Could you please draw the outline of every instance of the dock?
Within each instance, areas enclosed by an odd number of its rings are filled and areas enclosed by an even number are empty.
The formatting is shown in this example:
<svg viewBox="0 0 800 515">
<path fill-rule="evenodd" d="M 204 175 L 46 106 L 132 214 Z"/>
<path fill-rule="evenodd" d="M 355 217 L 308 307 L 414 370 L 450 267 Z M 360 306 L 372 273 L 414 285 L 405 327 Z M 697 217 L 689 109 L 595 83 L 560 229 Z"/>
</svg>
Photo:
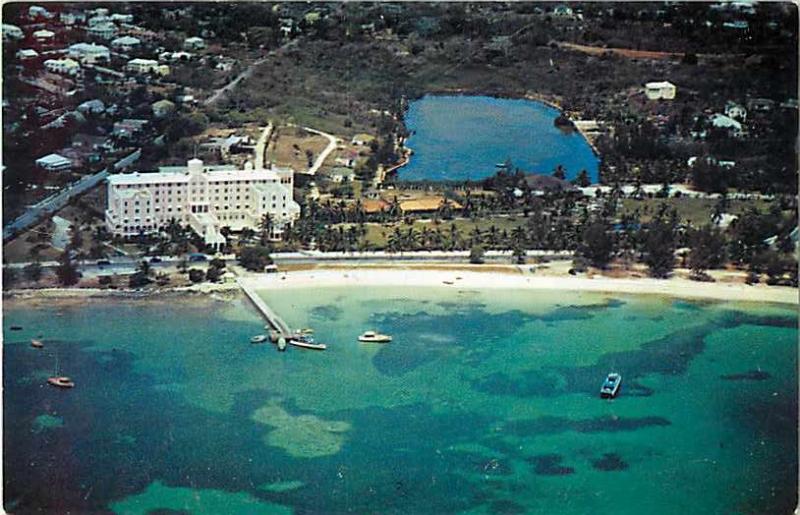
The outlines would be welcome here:
<svg viewBox="0 0 800 515">
<path fill-rule="evenodd" d="M 290 336 L 292 332 L 288 325 L 256 294 L 256 292 L 243 283 L 241 279 L 237 277 L 236 282 L 248 298 L 272 327 L 283 337 L 286 338 Z"/>
</svg>

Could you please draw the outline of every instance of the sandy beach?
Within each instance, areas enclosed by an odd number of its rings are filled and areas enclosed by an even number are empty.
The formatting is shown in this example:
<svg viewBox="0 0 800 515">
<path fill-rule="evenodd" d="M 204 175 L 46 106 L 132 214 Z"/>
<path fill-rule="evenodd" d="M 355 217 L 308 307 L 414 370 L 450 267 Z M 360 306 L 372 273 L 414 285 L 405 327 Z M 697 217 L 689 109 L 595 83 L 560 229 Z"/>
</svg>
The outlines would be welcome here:
<svg viewBox="0 0 800 515">
<path fill-rule="evenodd" d="M 467 288 L 480 289 L 522 289 L 584 291 L 635 294 L 653 294 L 687 298 L 698 298 L 731 301 L 798 304 L 798 289 L 788 287 L 717 282 L 705 283 L 678 278 L 663 280 L 645 278 L 621 279 L 600 276 L 588 277 L 533 275 L 447 270 L 359 269 L 350 268 L 301 271 L 269 275 L 248 275 L 244 279 L 248 285 L 257 289 L 290 288 L 307 288 L 341 286 L 360 286 L 371 287 L 390 286 Z"/>
</svg>

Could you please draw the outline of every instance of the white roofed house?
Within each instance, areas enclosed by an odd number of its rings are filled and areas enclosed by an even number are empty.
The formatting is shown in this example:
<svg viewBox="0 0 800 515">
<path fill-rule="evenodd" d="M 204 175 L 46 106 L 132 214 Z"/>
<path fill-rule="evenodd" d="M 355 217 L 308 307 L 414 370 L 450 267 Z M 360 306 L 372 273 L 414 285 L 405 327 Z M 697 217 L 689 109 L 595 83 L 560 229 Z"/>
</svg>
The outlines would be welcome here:
<svg viewBox="0 0 800 515">
<path fill-rule="evenodd" d="M 32 35 L 35 40 L 40 43 L 47 43 L 53 41 L 55 37 L 55 33 L 45 29 L 35 31 Z"/>
<path fill-rule="evenodd" d="M 29 60 L 37 58 L 40 55 L 35 50 L 31 49 L 22 49 L 17 51 L 16 57 L 21 60 Z"/>
<path fill-rule="evenodd" d="M 44 62 L 44 66 L 49 72 L 72 76 L 76 76 L 80 71 L 80 64 L 72 59 L 68 58 L 62 59 L 49 59 Z"/>
<path fill-rule="evenodd" d="M 716 129 L 726 130 L 731 136 L 739 138 L 744 137 L 744 130 L 741 123 L 728 116 L 717 113 L 710 118 L 711 125 Z"/>
<path fill-rule="evenodd" d="M 197 50 L 205 48 L 205 42 L 202 38 L 198 37 L 190 37 L 185 39 L 184 44 L 184 49 L 191 50 Z"/>
<path fill-rule="evenodd" d="M 127 52 L 135 49 L 141 47 L 141 41 L 137 38 L 130 36 L 122 36 L 111 41 L 111 47 L 117 50 Z"/>
<path fill-rule="evenodd" d="M 105 105 L 101 100 L 97 99 L 93 99 L 84 102 L 77 106 L 77 110 L 82 113 L 87 114 L 102 114 L 106 109 Z"/>
<path fill-rule="evenodd" d="M 160 75 L 168 75 L 170 72 L 169 66 L 165 65 L 161 65 L 155 60 L 138 58 L 129 61 L 126 65 L 126 70 L 133 73 L 144 74 L 154 73 Z"/>
<path fill-rule="evenodd" d="M 59 18 L 62 24 L 69 26 L 75 25 L 81 23 L 85 23 L 87 19 L 86 13 L 82 12 L 78 12 L 63 11 L 59 14 Z"/>
<path fill-rule="evenodd" d="M 67 52 L 71 58 L 76 59 L 85 64 L 93 64 L 99 61 L 110 61 L 110 51 L 106 46 L 82 42 L 71 45 L 68 49 Z"/>
<path fill-rule="evenodd" d="M 87 28 L 87 34 L 91 37 L 107 40 L 114 38 L 118 32 L 118 28 L 113 23 L 107 22 L 109 23 L 101 23 Z"/>
<path fill-rule="evenodd" d="M 51 13 L 44 7 L 36 5 L 31 5 L 28 10 L 28 18 L 32 20 L 41 19 L 39 18 L 49 19 L 55 16 Z"/>
<path fill-rule="evenodd" d="M 61 155 L 53 153 L 42 157 L 36 160 L 36 165 L 41 168 L 48 171 L 70 171 L 73 165 L 72 161 Z"/>
<path fill-rule="evenodd" d="M 11 41 L 24 39 L 24 33 L 21 28 L 17 26 L 9 24 L 2 24 L 2 37 L 4 41 Z"/>
<path fill-rule="evenodd" d="M 653 100 L 670 100 L 675 98 L 676 94 L 676 86 L 670 82 L 664 81 L 658 82 L 650 82 L 645 85 L 645 93 L 648 99 Z"/>
<path fill-rule="evenodd" d="M 110 19 L 112 22 L 119 23 L 131 24 L 134 20 L 134 16 L 131 14 L 127 14 L 115 13 L 110 15 Z"/>
<path fill-rule="evenodd" d="M 113 235 L 128 236 L 157 231 L 173 219 L 192 228 L 209 245 L 218 249 L 224 245 L 225 239 L 219 230 L 224 226 L 236 232 L 246 228 L 257 228 L 264 214 L 269 214 L 274 222 L 273 237 L 279 237 L 286 226 L 291 224 L 299 217 L 300 207 L 293 199 L 293 171 L 289 169 L 254 169 L 247 167 L 243 170 L 216 170 L 205 166 L 198 158 L 187 162 L 187 167 L 151 173 L 117 174 L 108 178 L 108 202 L 106 212 L 106 226 Z"/>
<path fill-rule="evenodd" d="M 153 103 L 151 107 L 153 114 L 156 118 L 162 118 L 170 114 L 175 111 L 176 107 L 174 103 L 168 100 L 164 99 Z"/>
</svg>

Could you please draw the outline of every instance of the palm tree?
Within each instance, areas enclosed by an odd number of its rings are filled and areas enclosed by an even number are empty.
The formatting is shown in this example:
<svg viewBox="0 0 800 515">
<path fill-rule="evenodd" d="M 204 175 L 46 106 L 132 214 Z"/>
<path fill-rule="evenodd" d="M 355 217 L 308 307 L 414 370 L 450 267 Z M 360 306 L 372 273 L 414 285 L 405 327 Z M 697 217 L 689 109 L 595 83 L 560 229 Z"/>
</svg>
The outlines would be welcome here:
<svg viewBox="0 0 800 515">
<path fill-rule="evenodd" d="M 273 224 L 272 215 L 269 213 L 264 213 L 261 218 L 259 224 L 259 228 L 261 232 L 261 238 L 263 242 L 269 239 L 271 233 L 273 228 Z"/>
</svg>

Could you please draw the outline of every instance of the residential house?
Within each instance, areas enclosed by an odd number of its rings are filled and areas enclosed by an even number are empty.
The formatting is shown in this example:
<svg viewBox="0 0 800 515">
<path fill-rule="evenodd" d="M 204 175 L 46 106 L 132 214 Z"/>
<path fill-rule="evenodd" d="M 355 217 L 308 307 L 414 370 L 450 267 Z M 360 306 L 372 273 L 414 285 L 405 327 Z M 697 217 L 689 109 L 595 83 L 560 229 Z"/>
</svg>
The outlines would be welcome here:
<svg viewBox="0 0 800 515">
<path fill-rule="evenodd" d="M 84 114 L 102 114 L 106 109 L 105 105 L 101 100 L 97 99 L 92 99 L 94 100 L 89 100 L 82 103 L 77 106 L 78 111 Z"/>
<path fill-rule="evenodd" d="M 113 123 L 112 135 L 122 138 L 131 138 L 142 132 L 149 122 L 143 119 L 124 119 L 121 121 Z"/>
<path fill-rule="evenodd" d="M 742 122 L 746 120 L 747 110 L 742 106 L 734 102 L 730 101 L 726 103 L 724 112 L 726 116 L 730 117 Z"/>
<path fill-rule="evenodd" d="M 59 14 L 59 18 L 62 24 L 69 26 L 86 23 L 87 17 L 84 12 L 77 12 L 63 11 Z"/>
<path fill-rule="evenodd" d="M 106 15 L 97 15 L 92 17 L 87 20 L 87 26 L 92 27 L 99 25 L 108 24 L 113 22 L 110 17 Z"/>
<path fill-rule="evenodd" d="M 185 39 L 183 45 L 184 49 L 189 50 L 200 50 L 206 47 L 205 41 L 199 37 L 190 37 Z"/>
<path fill-rule="evenodd" d="M 110 50 L 105 46 L 92 43 L 86 43 L 82 42 L 71 45 L 67 51 L 69 57 L 76 59 L 84 64 L 94 64 L 100 61 L 110 61 Z"/>
<path fill-rule="evenodd" d="M 220 229 L 226 226 L 235 231 L 258 227 L 264 215 L 269 215 L 273 221 L 272 237 L 277 237 L 300 216 L 300 208 L 293 198 L 293 170 L 276 168 L 256 170 L 246 166 L 244 170 L 215 170 L 198 159 L 192 159 L 179 171 L 147 173 L 115 174 L 108 178 L 106 226 L 113 235 L 133 236 L 143 232 L 155 232 L 174 219 L 180 223 L 186 224 L 209 245 L 219 248 L 227 242 Z"/>
<path fill-rule="evenodd" d="M 23 61 L 34 59 L 39 56 L 38 51 L 31 49 L 22 49 L 17 51 L 16 56 L 19 59 Z"/>
<path fill-rule="evenodd" d="M 771 111 L 775 106 L 775 101 L 770 99 L 764 98 L 753 98 L 748 100 L 747 104 L 750 111 L 765 112 Z"/>
<path fill-rule="evenodd" d="M 227 159 L 232 153 L 236 153 L 241 151 L 242 147 L 252 145 L 253 143 L 251 139 L 245 136 L 229 135 L 230 136 L 212 138 L 208 141 L 201 144 L 200 146 L 203 150 L 216 153 L 223 159 Z"/>
<path fill-rule="evenodd" d="M 350 168 L 354 167 L 356 163 L 359 158 L 359 153 L 355 150 L 350 149 L 342 151 L 340 155 L 336 157 L 335 162 L 344 166 Z"/>
<path fill-rule="evenodd" d="M 574 16 L 574 12 L 572 8 L 567 5 L 562 4 L 557 6 L 553 9 L 552 14 L 554 17 L 565 18 L 571 18 Z"/>
<path fill-rule="evenodd" d="M 178 51 L 176 52 L 164 52 L 159 55 L 159 59 L 168 61 L 172 62 L 179 61 L 190 61 L 194 54 L 189 53 L 184 51 Z"/>
<path fill-rule="evenodd" d="M 645 93 L 648 99 L 653 100 L 670 100 L 675 98 L 676 94 L 676 86 L 670 82 L 664 81 L 658 82 L 650 82 L 645 85 Z"/>
<path fill-rule="evenodd" d="M 737 21 L 725 22 L 723 24 L 723 28 L 736 30 L 740 30 L 745 31 L 749 29 L 749 23 L 745 20 L 735 20 Z"/>
<path fill-rule="evenodd" d="M 113 38 L 117 35 L 118 29 L 113 23 L 102 23 L 102 24 L 91 26 L 87 29 L 87 34 L 91 37 L 95 37 L 101 39 L 108 40 Z"/>
<path fill-rule="evenodd" d="M 123 36 L 115 39 L 111 41 L 111 46 L 115 49 L 124 52 L 128 52 L 135 49 L 140 47 L 141 41 L 137 38 L 130 36 Z"/>
<path fill-rule="evenodd" d="M 164 76 L 169 74 L 170 72 L 169 66 L 165 65 L 159 65 L 158 61 L 147 59 L 142 59 L 138 58 L 129 61 L 126 66 L 126 70 L 133 73 L 142 74 L 146 74 L 153 73 Z"/>
<path fill-rule="evenodd" d="M 162 118 L 170 114 L 175 111 L 176 107 L 174 103 L 168 100 L 164 99 L 153 103 L 152 108 L 153 115 L 157 118 Z"/>
<path fill-rule="evenodd" d="M 714 128 L 719 129 L 727 130 L 730 135 L 738 138 L 744 136 L 744 131 L 741 123 L 728 116 L 717 113 L 711 116 L 710 121 Z"/>
<path fill-rule="evenodd" d="M 116 13 L 110 15 L 110 21 L 117 23 L 124 23 L 128 24 L 133 23 L 135 17 L 131 14 L 126 14 Z"/>
<path fill-rule="evenodd" d="M 524 178 L 528 189 L 535 195 L 542 195 L 550 192 L 577 191 L 577 187 L 566 180 L 560 179 L 551 175 L 535 174 L 526 174 Z"/>
<path fill-rule="evenodd" d="M 110 12 L 109 8 L 100 7 L 88 11 L 88 13 L 92 15 L 93 16 L 105 16 L 105 17 L 109 16 Z"/>
<path fill-rule="evenodd" d="M 336 167 L 327 171 L 323 172 L 323 175 L 328 178 L 331 182 L 335 183 L 352 182 L 355 178 L 355 172 L 351 168 L 343 167 Z"/>
<path fill-rule="evenodd" d="M 80 63 L 69 58 L 65 58 L 63 59 L 49 59 L 44 62 L 44 66 L 49 72 L 73 76 L 78 74 L 80 70 Z"/>
<path fill-rule="evenodd" d="M 9 24 L 2 24 L 2 37 L 4 41 L 22 40 L 25 36 L 23 31 L 17 26 Z"/>
<path fill-rule="evenodd" d="M 28 10 L 28 18 L 32 20 L 43 19 L 48 19 L 52 18 L 55 14 L 50 13 L 47 9 L 41 6 L 35 5 L 31 5 Z"/>
<path fill-rule="evenodd" d="M 40 43 L 48 43 L 53 41 L 55 37 L 55 33 L 48 30 L 43 29 L 35 31 L 32 35 L 35 40 Z"/>
<path fill-rule="evenodd" d="M 371 142 L 375 140 L 375 137 L 371 135 L 362 133 L 355 135 L 352 140 L 351 144 L 359 146 L 368 146 Z"/>
<path fill-rule="evenodd" d="M 72 161 L 61 155 L 53 153 L 40 158 L 35 161 L 36 165 L 41 168 L 48 171 L 58 171 L 58 172 L 71 170 L 73 165 Z"/>
</svg>

